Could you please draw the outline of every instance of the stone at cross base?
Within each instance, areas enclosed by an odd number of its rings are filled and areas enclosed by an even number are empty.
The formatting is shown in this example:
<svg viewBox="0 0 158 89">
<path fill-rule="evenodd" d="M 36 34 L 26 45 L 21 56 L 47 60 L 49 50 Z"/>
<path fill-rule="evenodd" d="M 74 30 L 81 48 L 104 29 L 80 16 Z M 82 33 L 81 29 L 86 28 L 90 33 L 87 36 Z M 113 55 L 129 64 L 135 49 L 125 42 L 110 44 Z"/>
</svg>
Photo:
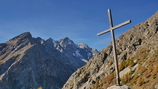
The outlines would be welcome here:
<svg viewBox="0 0 158 89">
<path fill-rule="evenodd" d="M 107 88 L 108 89 L 131 89 L 131 88 L 125 85 L 119 85 L 121 86 L 114 85 Z"/>
</svg>

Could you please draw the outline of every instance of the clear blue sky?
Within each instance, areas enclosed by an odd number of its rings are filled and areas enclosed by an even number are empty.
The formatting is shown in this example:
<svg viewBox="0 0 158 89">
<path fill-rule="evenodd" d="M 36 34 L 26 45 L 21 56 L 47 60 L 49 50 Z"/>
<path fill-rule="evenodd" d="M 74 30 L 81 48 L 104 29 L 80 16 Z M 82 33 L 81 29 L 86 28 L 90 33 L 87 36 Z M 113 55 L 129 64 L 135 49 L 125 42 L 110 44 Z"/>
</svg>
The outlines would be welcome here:
<svg viewBox="0 0 158 89">
<path fill-rule="evenodd" d="M 0 0 L 0 43 L 6 42 L 7 41 L 13 37 L 18 35 L 24 32 L 29 32 L 31 33 L 33 37 L 40 37 L 46 40 L 47 39 L 51 37 L 52 38 L 56 40 L 63 39 L 61 38 L 68 37 L 76 43 L 85 43 L 89 45 L 91 47 L 100 50 L 104 48 L 110 44 L 111 40 L 110 32 L 101 36 L 97 36 L 96 34 L 103 31 L 107 29 L 109 29 L 109 24 L 108 20 L 107 9 L 111 9 L 112 10 L 113 22 L 114 26 L 128 20 L 132 20 L 132 23 L 120 28 L 116 30 L 115 29 L 116 38 L 126 31 L 129 30 L 135 25 L 142 22 L 146 21 L 146 19 L 150 17 L 158 11 L 158 0 Z"/>
</svg>

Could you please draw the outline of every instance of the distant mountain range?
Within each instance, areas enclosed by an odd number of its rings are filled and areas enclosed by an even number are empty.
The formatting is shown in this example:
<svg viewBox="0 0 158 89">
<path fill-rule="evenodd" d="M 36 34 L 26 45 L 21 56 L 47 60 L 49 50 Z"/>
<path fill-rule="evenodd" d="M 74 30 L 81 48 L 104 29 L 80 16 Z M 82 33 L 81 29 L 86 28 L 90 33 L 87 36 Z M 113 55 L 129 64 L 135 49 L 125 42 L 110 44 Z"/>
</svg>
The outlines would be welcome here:
<svg viewBox="0 0 158 89">
<path fill-rule="evenodd" d="M 26 32 L 13 38 L 5 43 L 1 43 L 0 46 L 0 89 L 36 89 L 40 87 L 44 89 L 60 89 L 67 80 L 71 74 L 79 68 L 86 64 L 89 60 L 94 55 L 99 52 L 95 49 L 90 48 L 89 46 L 83 43 L 79 44 L 76 44 L 71 40 L 67 37 L 63 39 L 59 40 L 54 40 L 51 38 L 44 40 L 40 37 L 34 38 L 32 36 L 29 32 Z"/>
<path fill-rule="evenodd" d="M 155 89 L 155 85 L 158 85 L 158 12 L 156 12 L 153 16 L 142 23 L 140 23 L 135 26 L 130 30 L 129 30 L 116 39 L 116 45 L 117 55 L 119 62 L 119 68 L 121 80 L 121 84 L 123 85 L 127 85 L 132 89 Z M 97 54 L 92 58 L 90 60 L 87 64 L 82 67 L 72 74 L 71 76 L 63 87 L 62 89 L 107 89 L 107 87 L 111 86 L 116 84 L 115 75 L 114 61 L 113 59 L 112 44 L 109 45 L 109 46 L 105 48 Z"/>
</svg>

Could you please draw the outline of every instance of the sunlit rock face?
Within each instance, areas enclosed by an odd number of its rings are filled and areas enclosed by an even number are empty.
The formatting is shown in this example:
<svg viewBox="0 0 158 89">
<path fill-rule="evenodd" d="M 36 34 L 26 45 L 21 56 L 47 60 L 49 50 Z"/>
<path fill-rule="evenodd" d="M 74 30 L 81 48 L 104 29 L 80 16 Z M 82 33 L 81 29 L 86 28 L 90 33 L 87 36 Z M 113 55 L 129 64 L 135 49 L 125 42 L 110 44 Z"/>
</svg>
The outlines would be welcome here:
<svg viewBox="0 0 158 89">
<path fill-rule="evenodd" d="M 116 50 L 119 63 L 120 75 L 121 79 L 122 79 L 121 83 L 124 84 L 129 84 L 127 85 L 133 89 L 139 89 L 148 87 L 149 88 L 153 89 L 153 84 L 157 84 L 158 76 L 156 76 L 158 72 L 158 43 L 158 12 L 156 12 L 153 16 L 142 23 L 140 23 L 135 26 L 130 30 L 129 30 L 116 39 Z M 116 84 L 115 81 L 115 72 L 113 56 L 112 48 L 112 44 L 109 45 L 109 46 L 103 49 L 88 61 L 88 63 L 81 68 L 80 68 L 75 72 L 74 72 L 63 87 L 62 89 L 106 89 L 110 86 Z M 143 82 L 145 81 L 139 79 L 149 80 L 147 81 L 149 82 Z M 129 75 L 130 74 L 127 73 L 131 73 L 129 78 L 128 74 Z M 138 80 L 140 82 L 135 82 Z"/>
</svg>

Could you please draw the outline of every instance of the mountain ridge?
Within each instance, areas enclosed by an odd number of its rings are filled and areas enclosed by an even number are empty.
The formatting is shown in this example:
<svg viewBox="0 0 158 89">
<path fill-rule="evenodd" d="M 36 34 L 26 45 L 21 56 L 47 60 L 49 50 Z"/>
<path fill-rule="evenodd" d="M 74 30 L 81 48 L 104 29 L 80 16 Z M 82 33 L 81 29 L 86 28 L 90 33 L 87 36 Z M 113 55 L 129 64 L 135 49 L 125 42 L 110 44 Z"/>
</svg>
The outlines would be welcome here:
<svg viewBox="0 0 158 89">
<path fill-rule="evenodd" d="M 88 55 L 89 53 L 92 54 L 91 48 L 83 49 L 79 48 L 77 44 L 76 44 L 71 40 L 67 37 L 58 41 L 56 41 L 51 38 L 47 40 L 43 40 L 42 38 L 38 37 L 36 38 L 32 37 L 31 33 L 27 32 L 25 32 L 13 38 L 5 43 L 1 43 L 0 46 L 0 89 L 29 89 L 31 88 L 36 89 L 39 87 L 41 87 L 45 89 L 57 89 L 61 88 L 71 74 L 78 68 L 87 63 L 81 60 L 84 59 L 88 61 L 91 56 Z M 76 52 L 77 50 L 81 50 L 86 53 L 84 54 L 79 54 L 82 56 L 77 56 Z"/>
</svg>

